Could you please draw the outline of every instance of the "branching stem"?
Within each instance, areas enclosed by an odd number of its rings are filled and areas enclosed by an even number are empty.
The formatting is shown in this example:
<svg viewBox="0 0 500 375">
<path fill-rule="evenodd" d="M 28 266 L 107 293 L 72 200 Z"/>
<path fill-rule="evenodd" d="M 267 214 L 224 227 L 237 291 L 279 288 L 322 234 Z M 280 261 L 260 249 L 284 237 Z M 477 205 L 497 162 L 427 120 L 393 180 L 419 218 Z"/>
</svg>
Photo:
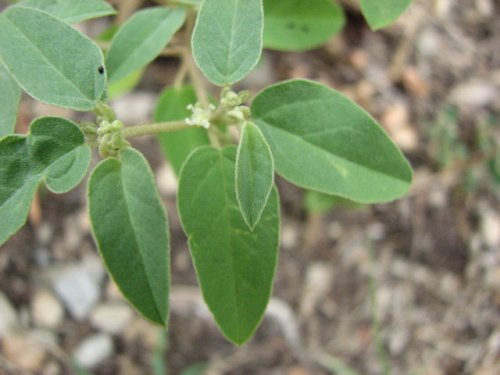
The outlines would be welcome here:
<svg viewBox="0 0 500 375">
<path fill-rule="evenodd" d="M 125 138 L 128 138 L 138 136 L 149 135 L 161 133 L 173 132 L 182 130 L 187 129 L 192 127 L 182 120 L 178 121 L 163 122 L 144 125 L 138 125 L 125 127 L 123 130 L 123 134 Z"/>
</svg>

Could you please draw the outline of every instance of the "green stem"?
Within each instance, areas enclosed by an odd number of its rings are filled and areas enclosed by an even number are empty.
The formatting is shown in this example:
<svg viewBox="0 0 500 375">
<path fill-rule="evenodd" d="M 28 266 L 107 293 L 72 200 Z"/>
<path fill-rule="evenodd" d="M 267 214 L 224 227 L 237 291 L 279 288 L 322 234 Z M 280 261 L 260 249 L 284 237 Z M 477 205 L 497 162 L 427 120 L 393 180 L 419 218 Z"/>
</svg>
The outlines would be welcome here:
<svg viewBox="0 0 500 375">
<path fill-rule="evenodd" d="M 182 119 L 181 121 L 175 121 L 156 123 L 144 125 L 138 125 L 125 127 L 123 130 L 123 136 L 126 138 L 137 136 L 149 135 L 153 134 L 179 131 L 187 129 L 191 127 L 185 123 Z"/>
<path fill-rule="evenodd" d="M 199 101 L 204 107 L 208 107 L 210 102 L 204 81 L 196 65 L 192 56 L 191 45 L 191 39 L 195 24 L 195 13 L 192 11 L 190 11 L 187 16 L 186 27 L 185 45 L 186 47 L 182 56 L 184 62 L 187 66 L 188 72 L 189 75 Z"/>
<path fill-rule="evenodd" d="M 175 89 L 178 90 L 181 88 L 188 73 L 189 68 L 185 58 L 181 58 L 181 64 L 177 73 L 174 80 L 174 84 L 173 84 Z"/>
</svg>

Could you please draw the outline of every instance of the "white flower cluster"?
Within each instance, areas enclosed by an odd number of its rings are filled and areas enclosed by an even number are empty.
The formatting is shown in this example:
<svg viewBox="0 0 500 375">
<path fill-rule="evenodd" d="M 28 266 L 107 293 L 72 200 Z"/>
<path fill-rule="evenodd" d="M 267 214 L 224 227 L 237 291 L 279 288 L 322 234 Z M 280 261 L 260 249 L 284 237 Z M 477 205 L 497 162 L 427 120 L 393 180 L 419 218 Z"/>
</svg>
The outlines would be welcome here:
<svg viewBox="0 0 500 375">
<path fill-rule="evenodd" d="M 227 109 L 226 115 L 233 121 L 237 123 L 244 123 L 250 116 L 250 109 L 246 106 L 242 104 L 249 98 L 249 93 L 245 91 L 238 93 L 233 92 L 229 88 L 225 88 L 222 92 L 221 97 L 221 105 Z"/>
<path fill-rule="evenodd" d="M 187 106 L 188 110 L 192 111 L 191 117 L 185 119 L 185 121 L 188 125 L 195 126 L 200 126 L 207 129 L 211 126 L 210 120 L 212 116 L 215 109 L 215 106 L 211 104 L 208 105 L 208 108 L 204 108 L 199 102 L 194 105 L 191 104 Z"/>
</svg>

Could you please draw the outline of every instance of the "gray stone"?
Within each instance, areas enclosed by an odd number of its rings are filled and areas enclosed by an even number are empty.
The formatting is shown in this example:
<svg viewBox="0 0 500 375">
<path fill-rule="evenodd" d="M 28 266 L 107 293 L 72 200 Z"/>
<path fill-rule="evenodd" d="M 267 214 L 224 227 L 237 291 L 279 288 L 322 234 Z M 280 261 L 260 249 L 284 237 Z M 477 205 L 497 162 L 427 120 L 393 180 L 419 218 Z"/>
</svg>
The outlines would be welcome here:
<svg viewBox="0 0 500 375">
<path fill-rule="evenodd" d="M 64 318 L 64 310 L 58 299 L 49 291 L 45 289 L 41 289 L 36 291 L 32 301 L 31 312 L 34 324 L 39 327 L 55 328 L 61 324 Z"/>
<path fill-rule="evenodd" d="M 11 335 L 3 339 L 3 352 L 6 358 L 16 366 L 26 371 L 32 372 L 37 371 L 43 366 L 47 354 L 42 344 L 36 342 L 33 338 L 28 335 Z"/>
<path fill-rule="evenodd" d="M 17 328 L 18 324 L 17 316 L 16 311 L 7 298 L 4 294 L 0 292 L 0 339 L 7 336 L 11 333 Z"/>
<path fill-rule="evenodd" d="M 111 337 L 106 334 L 100 333 L 88 337 L 80 343 L 73 353 L 75 360 L 82 368 L 90 370 L 95 368 L 114 354 L 114 345 Z"/>
<path fill-rule="evenodd" d="M 89 271 L 84 267 L 73 265 L 57 270 L 52 276 L 52 285 L 57 295 L 64 304 L 72 316 L 78 320 L 84 320 L 88 315 L 99 299 L 99 284 Z"/>
<path fill-rule="evenodd" d="M 123 303 L 115 303 L 108 303 L 97 306 L 92 312 L 90 316 L 90 321 L 93 327 L 103 332 L 111 334 L 118 334 L 122 333 L 130 322 L 134 315 L 134 313 L 130 307 Z"/>
</svg>

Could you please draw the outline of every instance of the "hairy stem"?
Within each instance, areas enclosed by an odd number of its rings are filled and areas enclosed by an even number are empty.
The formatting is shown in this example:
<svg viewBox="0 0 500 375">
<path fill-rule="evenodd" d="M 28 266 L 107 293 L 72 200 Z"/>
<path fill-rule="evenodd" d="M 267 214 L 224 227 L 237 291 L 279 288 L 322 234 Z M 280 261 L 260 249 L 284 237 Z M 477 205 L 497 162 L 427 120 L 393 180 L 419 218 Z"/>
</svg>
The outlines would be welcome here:
<svg viewBox="0 0 500 375">
<path fill-rule="evenodd" d="M 137 136 L 150 135 L 160 133 L 174 132 L 190 128 L 190 126 L 186 124 L 184 120 L 179 121 L 162 122 L 144 125 L 138 125 L 125 127 L 123 130 L 123 136 L 126 138 Z"/>
</svg>

